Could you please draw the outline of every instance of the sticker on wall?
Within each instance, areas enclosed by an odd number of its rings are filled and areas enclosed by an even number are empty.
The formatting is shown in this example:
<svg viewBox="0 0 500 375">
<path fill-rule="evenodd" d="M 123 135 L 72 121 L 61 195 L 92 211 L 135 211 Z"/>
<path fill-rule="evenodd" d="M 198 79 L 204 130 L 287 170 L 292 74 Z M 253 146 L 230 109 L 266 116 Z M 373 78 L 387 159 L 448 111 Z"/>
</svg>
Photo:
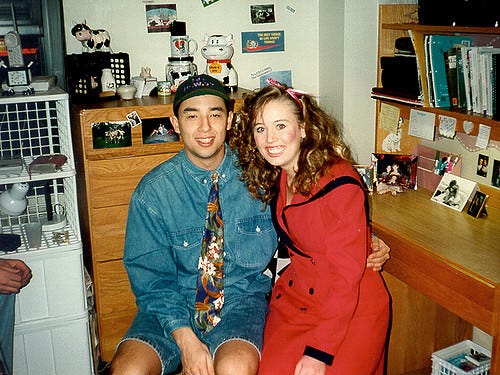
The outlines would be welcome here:
<svg viewBox="0 0 500 375">
<path fill-rule="evenodd" d="M 127 118 L 131 124 L 132 128 L 141 124 L 141 120 L 137 112 L 135 111 L 130 112 L 132 113 L 127 114 Z"/>
<path fill-rule="evenodd" d="M 264 67 L 263 67 L 254 72 L 250 74 L 252 80 L 260 77 L 272 71 L 272 67 L 268 66 Z"/>
<path fill-rule="evenodd" d="M 132 145 L 131 130 L 131 125 L 129 121 L 117 121 L 115 122 L 100 122 L 92 123 L 92 127 L 93 149 L 128 147 Z"/>
<path fill-rule="evenodd" d="M 268 85 L 266 81 L 266 79 L 270 77 L 271 78 L 280 83 L 288 86 L 289 87 L 293 87 L 292 82 L 292 74 L 290 70 L 285 70 L 287 71 L 274 71 L 260 77 L 260 88 L 262 88 Z"/>
<path fill-rule="evenodd" d="M 215 3 L 219 1 L 217 0 L 201 0 L 202 3 L 204 7 L 206 7 Z"/>
<path fill-rule="evenodd" d="M 276 52 L 280 51 L 284 51 L 284 31 L 262 31 L 258 32 L 241 32 L 242 48 L 242 53 Z"/>
<path fill-rule="evenodd" d="M 275 17 L 274 4 L 269 4 L 267 5 L 250 5 L 251 20 L 252 24 L 275 23 Z"/>
<path fill-rule="evenodd" d="M 146 13 L 147 27 L 148 33 L 165 32 L 170 32 L 171 26 L 173 22 L 177 17 L 177 12 L 175 4 L 157 4 L 153 5 L 146 5 Z"/>
<path fill-rule="evenodd" d="M 169 118 L 166 117 L 162 118 L 142 119 L 142 135 L 144 144 L 151 144 L 169 142 L 175 142 L 179 141 L 179 136 L 174 130 Z"/>
</svg>

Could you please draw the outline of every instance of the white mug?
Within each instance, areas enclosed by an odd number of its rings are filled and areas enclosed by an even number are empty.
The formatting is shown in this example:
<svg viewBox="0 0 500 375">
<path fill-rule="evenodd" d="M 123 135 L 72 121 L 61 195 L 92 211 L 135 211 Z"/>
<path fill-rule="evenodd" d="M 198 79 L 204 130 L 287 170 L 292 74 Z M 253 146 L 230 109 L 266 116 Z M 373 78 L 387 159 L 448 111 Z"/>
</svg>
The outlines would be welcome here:
<svg viewBox="0 0 500 375">
<path fill-rule="evenodd" d="M 173 57 L 180 58 L 187 57 L 191 56 L 197 51 L 198 47 L 196 40 L 192 39 L 186 35 L 180 36 L 170 36 L 171 48 L 171 56 Z"/>
</svg>

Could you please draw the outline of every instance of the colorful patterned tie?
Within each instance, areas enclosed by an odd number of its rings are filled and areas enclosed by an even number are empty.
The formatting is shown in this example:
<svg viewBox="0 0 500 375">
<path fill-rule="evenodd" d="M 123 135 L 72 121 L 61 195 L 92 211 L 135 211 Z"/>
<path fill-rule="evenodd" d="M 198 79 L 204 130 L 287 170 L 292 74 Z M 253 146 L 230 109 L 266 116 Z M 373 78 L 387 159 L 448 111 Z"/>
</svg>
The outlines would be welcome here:
<svg viewBox="0 0 500 375">
<path fill-rule="evenodd" d="M 212 186 L 209 195 L 205 225 L 201 247 L 198 269 L 195 310 L 195 326 L 199 329 L 207 332 L 217 325 L 220 320 L 220 313 L 224 302 L 223 279 L 224 256 L 223 239 L 223 222 L 219 203 L 218 186 L 218 174 L 216 171 L 212 176 Z"/>
</svg>

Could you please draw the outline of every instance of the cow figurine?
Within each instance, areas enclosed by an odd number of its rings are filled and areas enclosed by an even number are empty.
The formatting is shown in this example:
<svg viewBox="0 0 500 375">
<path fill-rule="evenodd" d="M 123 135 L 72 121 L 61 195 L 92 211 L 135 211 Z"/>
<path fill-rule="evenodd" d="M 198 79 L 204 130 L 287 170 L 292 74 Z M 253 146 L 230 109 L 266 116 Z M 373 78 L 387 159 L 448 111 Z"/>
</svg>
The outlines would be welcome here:
<svg viewBox="0 0 500 375">
<path fill-rule="evenodd" d="M 110 51 L 110 37 L 109 33 L 105 30 L 101 29 L 96 30 L 92 30 L 86 23 L 81 23 L 75 25 L 71 30 L 72 35 L 79 41 L 81 42 L 85 52 L 92 52 L 99 51 L 106 52 Z"/>
<path fill-rule="evenodd" d="M 206 33 L 203 40 L 206 44 L 201 50 L 201 54 L 207 61 L 205 73 L 221 81 L 227 91 L 236 91 L 238 84 L 238 76 L 236 70 L 230 62 L 234 52 L 233 43 L 234 39 L 232 34 L 226 35 L 214 35 L 208 36 Z"/>
</svg>

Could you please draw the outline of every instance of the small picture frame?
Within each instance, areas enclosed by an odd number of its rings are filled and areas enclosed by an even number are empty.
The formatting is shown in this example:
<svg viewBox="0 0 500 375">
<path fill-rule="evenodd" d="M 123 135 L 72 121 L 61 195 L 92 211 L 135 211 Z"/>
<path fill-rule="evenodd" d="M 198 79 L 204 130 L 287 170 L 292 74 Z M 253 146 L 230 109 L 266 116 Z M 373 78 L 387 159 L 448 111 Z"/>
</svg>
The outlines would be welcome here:
<svg viewBox="0 0 500 375">
<path fill-rule="evenodd" d="M 395 195 L 409 189 L 417 189 L 417 184 L 416 178 L 418 155 L 413 155 L 374 153 L 372 156 L 372 164 L 375 169 L 375 185 L 378 194 L 383 194 L 390 193 L 391 195 Z"/>
<path fill-rule="evenodd" d="M 369 192 L 373 192 L 374 178 L 374 166 L 372 165 L 354 165 L 355 168 L 362 180 L 362 181 Z"/>
<path fill-rule="evenodd" d="M 431 198 L 431 200 L 458 211 L 462 211 L 466 205 L 473 193 L 473 192 L 477 191 L 477 184 L 473 181 L 465 179 L 461 177 L 445 173 Z"/>
<path fill-rule="evenodd" d="M 489 196 L 489 195 L 486 194 L 479 191 L 476 191 L 476 192 L 467 210 L 467 214 L 477 218 L 481 216 L 481 215 L 485 209 L 486 202 Z"/>
</svg>

